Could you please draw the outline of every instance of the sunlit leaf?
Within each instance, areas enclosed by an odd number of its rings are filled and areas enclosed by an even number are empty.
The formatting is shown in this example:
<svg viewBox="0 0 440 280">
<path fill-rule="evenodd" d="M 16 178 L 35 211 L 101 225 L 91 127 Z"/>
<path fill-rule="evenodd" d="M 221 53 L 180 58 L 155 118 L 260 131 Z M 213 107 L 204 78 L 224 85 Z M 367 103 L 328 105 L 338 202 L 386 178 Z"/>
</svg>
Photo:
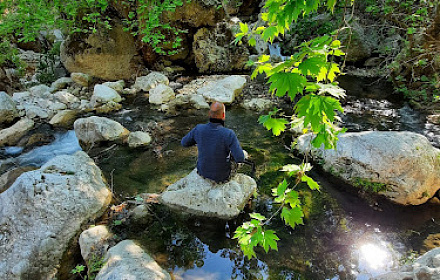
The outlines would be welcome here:
<svg viewBox="0 0 440 280">
<path fill-rule="evenodd" d="M 272 130 L 272 132 L 275 136 L 279 136 L 286 128 L 286 126 L 289 122 L 288 121 L 284 119 L 272 118 L 271 116 L 267 115 L 263 115 L 259 117 L 258 121 L 268 130 Z"/>
<path fill-rule="evenodd" d="M 286 224 L 293 228 L 294 228 L 299 224 L 303 224 L 303 219 L 304 215 L 302 210 L 301 207 L 297 207 L 290 209 L 287 207 L 283 207 L 281 214 L 282 219 L 284 220 Z"/>
</svg>

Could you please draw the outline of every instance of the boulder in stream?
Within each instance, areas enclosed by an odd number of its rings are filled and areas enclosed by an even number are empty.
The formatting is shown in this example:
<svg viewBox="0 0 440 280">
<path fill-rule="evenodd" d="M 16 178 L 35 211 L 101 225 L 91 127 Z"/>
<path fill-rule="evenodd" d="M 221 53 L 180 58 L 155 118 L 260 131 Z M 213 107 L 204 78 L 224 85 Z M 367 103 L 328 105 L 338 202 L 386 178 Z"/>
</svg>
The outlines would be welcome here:
<svg viewBox="0 0 440 280">
<path fill-rule="evenodd" d="M 424 135 L 409 132 L 369 131 L 357 133 L 346 133 L 340 136 L 336 150 L 312 149 L 312 155 L 317 159 L 323 161 L 323 169 L 353 185 L 377 191 L 388 199 L 395 203 L 405 205 L 418 205 L 427 202 L 440 188 L 440 150 L 433 147 Z M 298 144 L 296 148 L 302 153 L 309 153 L 311 146 L 311 135 L 305 135 L 298 138 Z"/>
<path fill-rule="evenodd" d="M 110 242 L 113 238 L 114 234 L 110 232 L 106 225 L 99 225 L 90 228 L 84 231 L 80 234 L 79 241 L 82 256 L 88 265 L 90 261 L 96 261 L 102 258 L 106 253 L 110 246 Z"/>
<path fill-rule="evenodd" d="M 238 173 L 233 176 L 229 182 L 222 184 L 217 184 L 208 179 L 205 179 L 198 175 L 195 168 L 189 175 L 168 187 L 162 194 L 160 200 L 166 205 L 173 209 L 186 212 L 190 214 L 207 217 L 214 217 L 227 220 L 235 218 L 243 209 L 246 204 L 257 189 L 257 185 L 254 179 L 246 175 Z"/>
<path fill-rule="evenodd" d="M 237 75 L 233 75 L 209 84 L 197 90 L 197 94 L 202 96 L 206 99 L 210 101 L 218 101 L 227 104 L 231 104 L 235 99 L 242 91 L 246 83 L 246 78 L 242 76 Z"/>
<path fill-rule="evenodd" d="M 64 155 L 53 158 L 37 170 L 24 173 L 16 179 L 13 185 L 0 195 L 0 256 L 0 279 L 54 279 L 59 268 L 62 257 L 72 239 L 79 231 L 82 224 L 100 215 L 110 202 L 112 195 L 103 179 L 101 171 L 85 152 L 80 151 L 72 155 Z"/>
<path fill-rule="evenodd" d="M 154 259 L 150 256 L 139 246 L 131 240 L 124 240 L 109 250 L 106 257 L 104 266 L 96 277 L 97 280 L 125 279 L 129 280 L 133 279 L 140 280 L 172 280 L 168 272 L 160 267 Z"/>
<path fill-rule="evenodd" d="M 10 127 L 0 130 L 0 147 L 3 146 L 11 146 L 17 143 L 20 139 L 22 137 L 34 127 L 34 121 L 25 117 Z"/>
<path fill-rule="evenodd" d="M 154 88 L 159 84 L 169 85 L 169 80 L 166 76 L 161 73 L 157 72 L 152 72 L 146 76 L 137 77 L 134 85 L 132 87 L 138 91 L 143 91 L 147 92 L 151 90 L 150 89 Z"/>
<path fill-rule="evenodd" d="M 92 116 L 91 117 L 78 119 L 74 122 L 74 127 L 75 133 L 78 139 L 82 143 L 87 144 L 91 144 L 108 141 L 113 142 L 121 142 L 125 140 L 129 135 L 129 131 L 119 123 L 113 120 L 104 117 Z"/>
</svg>

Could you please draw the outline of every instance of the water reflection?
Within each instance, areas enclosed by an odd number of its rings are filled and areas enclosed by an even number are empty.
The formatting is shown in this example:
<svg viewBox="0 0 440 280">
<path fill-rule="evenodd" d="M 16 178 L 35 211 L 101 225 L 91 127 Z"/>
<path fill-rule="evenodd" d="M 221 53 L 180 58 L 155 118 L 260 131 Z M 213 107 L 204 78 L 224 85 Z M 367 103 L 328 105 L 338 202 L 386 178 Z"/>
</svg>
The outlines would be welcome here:
<svg viewBox="0 0 440 280">
<path fill-rule="evenodd" d="M 359 268 L 363 270 L 368 267 L 372 269 L 377 270 L 382 268 L 386 268 L 391 260 L 391 255 L 386 249 L 383 243 L 381 244 L 368 243 L 361 246 L 359 252 Z"/>
</svg>

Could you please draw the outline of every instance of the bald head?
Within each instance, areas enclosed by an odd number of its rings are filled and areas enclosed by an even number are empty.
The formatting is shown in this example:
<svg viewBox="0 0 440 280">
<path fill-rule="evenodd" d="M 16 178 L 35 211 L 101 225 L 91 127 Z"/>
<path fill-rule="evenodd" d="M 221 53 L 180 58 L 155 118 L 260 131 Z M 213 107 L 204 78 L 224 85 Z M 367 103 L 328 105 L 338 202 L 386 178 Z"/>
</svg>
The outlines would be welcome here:
<svg viewBox="0 0 440 280">
<path fill-rule="evenodd" d="M 214 102 L 211 106 L 210 108 L 209 115 L 210 118 L 222 119 L 223 121 L 225 118 L 225 107 L 223 103 L 219 102 Z"/>
</svg>

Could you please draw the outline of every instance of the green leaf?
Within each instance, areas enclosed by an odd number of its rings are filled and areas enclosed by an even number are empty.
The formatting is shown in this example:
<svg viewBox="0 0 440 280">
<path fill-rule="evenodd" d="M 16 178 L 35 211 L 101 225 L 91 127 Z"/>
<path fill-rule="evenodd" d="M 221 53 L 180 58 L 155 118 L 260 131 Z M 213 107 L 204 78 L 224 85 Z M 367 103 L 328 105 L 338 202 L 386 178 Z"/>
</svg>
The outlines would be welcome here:
<svg viewBox="0 0 440 280">
<path fill-rule="evenodd" d="M 305 77 L 299 74 L 295 73 L 286 73 L 282 72 L 280 73 L 276 73 L 271 76 L 268 81 L 271 85 L 269 91 L 272 93 L 276 92 L 276 96 L 283 97 L 287 92 L 292 101 L 298 93 L 302 93 L 307 83 L 307 81 Z"/>
<path fill-rule="evenodd" d="M 259 221 L 262 221 L 266 219 L 266 217 L 265 217 L 259 213 L 252 213 L 251 212 L 250 217 Z"/>
<path fill-rule="evenodd" d="M 285 202 L 290 205 L 291 208 L 300 207 L 299 193 L 296 191 L 292 190 L 288 192 L 285 197 Z"/>
<path fill-rule="evenodd" d="M 283 207 L 281 214 L 282 219 L 284 220 L 286 224 L 293 228 L 295 228 L 295 226 L 299 224 L 303 224 L 303 219 L 304 215 L 302 210 L 301 207 L 297 207 L 290 209 L 287 207 Z"/>
<path fill-rule="evenodd" d="M 326 59 L 324 55 L 318 55 L 320 56 L 315 56 L 307 59 L 301 62 L 298 68 L 302 73 L 304 75 L 311 75 L 315 76 L 319 74 L 321 70 L 322 67 L 325 67 L 326 63 Z"/>
<path fill-rule="evenodd" d="M 306 175 L 304 175 L 301 179 L 302 181 L 307 183 L 307 184 L 311 190 L 318 190 L 318 192 L 320 187 L 319 184 L 310 177 L 309 177 Z"/>
<path fill-rule="evenodd" d="M 251 47 L 255 47 L 256 45 L 256 39 L 253 37 L 249 39 L 249 44 Z"/>
<path fill-rule="evenodd" d="M 272 130 L 272 132 L 275 136 L 279 136 L 286 128 L 286 126 L 289 122 L 287 120 L 283 119 L 279 119 L 273 118 L 269 115 L 261 115 L 258 120 L 261 125 L 262 123 L 267 130 Z"/>
<path fill-rule="evenodd" d="M 262 39 L 267 42 L 268 41 L 270 41 L 272 43 L 274 38 L 278 35 L 278 31 L 276 26 L 270 26 L 265 29 L 262 34 Z"/>
<path fill-rule="evenodd" d="M 274 196 L 283 197 L 286 190 L 288 186 L 288 184 L 286 180 L 284 178 L 283 182 L 279 183 L 277 187 L 272 189 L 272 192 Z"/>
<path fill-rule="evenodd" d="M 263 232 L 263 237 L 262 244 L 264 249 L 266 253 L 271 249 L 277 251 L 278 251 L 277 244 L 276 240 L 277 241 L 279 240 L 278 236 L 274 233 L 276 232 L 272 230 L 268 230 Z"/>
<path fill-rule="evenodd" d="M 337 2 L 337 0 L 327 0 L 327 7 L 332 13 Z"/>
<path fill-rule="evenodd" d="M 247 34 L 249 32 L 249 28 L 247 24 L 240 22 L 239 23 L 240 29 L 242 33 Z"/>
</svg>

